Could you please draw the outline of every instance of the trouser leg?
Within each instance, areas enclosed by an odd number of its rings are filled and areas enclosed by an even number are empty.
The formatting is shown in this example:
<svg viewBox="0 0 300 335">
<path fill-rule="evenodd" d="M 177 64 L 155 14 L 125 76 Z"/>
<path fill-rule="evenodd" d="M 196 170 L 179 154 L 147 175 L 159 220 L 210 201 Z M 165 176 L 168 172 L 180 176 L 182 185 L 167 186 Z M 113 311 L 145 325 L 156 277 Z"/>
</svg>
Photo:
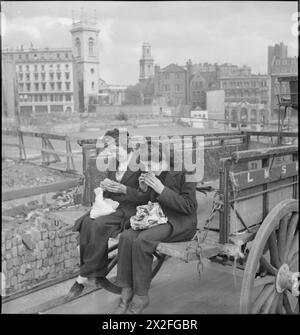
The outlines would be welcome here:
<svg viewBox="0 0 300 335">
<path fill-rule="evenodd" d="M 123 211 L 116 211 L 115 213 L 95 219 L 86 218 L 83 223 L 82 230 L 80 233 L 80 258 L 81 262 L 80 271 L 80 276 L 92 278 L 105 276 L 106 274 L 108 262 L 108 241 L 110 237 L 118 234 L 121 230 L 121 225 L 123 217 Z"/>
<path fill-rule="evenodd" d="M 133 284 L 133 289 L 135 294 L 142 296 L 147 294 L 151 283 L 152 275 L 153 252 L 156 250 L 158 244 L 162 241 L 166 239 L 172 232 L 172 228 L 170 224 L 164 224 L 140 232 L 136 239 L 132 242 L 132 262 Z"/>
<path fill-rule="evenodd" d="M 119 239 L 118 254 L 117 277 L 117 282 L 118 286 L 123 287 L 132 287 L 133 283 L 132 276 L 132 246 L 133 242 L 137 237 L 140 231 L 135 231 L 131 229 L 127 229 L 121 234 Z"/>
</svg>

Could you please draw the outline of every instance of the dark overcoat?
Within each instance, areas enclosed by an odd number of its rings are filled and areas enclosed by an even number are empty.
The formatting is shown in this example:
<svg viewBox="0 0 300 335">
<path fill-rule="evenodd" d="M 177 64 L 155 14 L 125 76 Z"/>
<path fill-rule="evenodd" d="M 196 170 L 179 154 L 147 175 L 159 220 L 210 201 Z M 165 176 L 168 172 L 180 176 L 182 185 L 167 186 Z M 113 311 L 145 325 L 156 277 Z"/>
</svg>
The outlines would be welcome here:
<svg viewBox="0 0 300 335">
<path fill-rule="evenodd" d="M 196 187 L 196 183 L 190 182 L 186 182 L 184 172 L 174 171 L 170 171 L 166 173 L 163 183 L 165 187 L 161 194 L 156 193 L 153 189 L 149 187 L 147 192 L 144 193 L 140 191 L 131 193 L 130 200 L 134 202 L 135 205 L 139 204 L 140 205 L 145 204 L 149 201 L 155 202 L 159 202 L 163 211 L 172 227 L 172 232 L 168 239 L 163 241 L 169 242 L 173 242 L 190 240 L 196 234 L 197 224 L 197 210 Z"/>
<path fill-rule="evenodd" d="M 111 199 L 120 203 L 116 211 L 122 211 L 122 222 L 120 222 L 121 226 L 123 227 L 127 219 L 136 214 L 136 206 L 138 205 L 139 193 L 138 191 L 139 183 L 138 179 L 142 171 L 133 171 L 128 168 L 125 172 L 120 182 L 120 183 L 125 185 L 127 188 L 126 194 L 117 193 L 113 193 L 106 191 L 103 192 L 103 197 Z M 80 231 L 83 220 L 90 214 L 90 209 L 82 216 L 76 220 L 73 227 L 73 231 Z M 108 170 L 106 173 L 106 177 L 112 180 L 116 181 L 116 171 Z M 134 154 L 131 159 L 137 159 Z"/>
</svg>

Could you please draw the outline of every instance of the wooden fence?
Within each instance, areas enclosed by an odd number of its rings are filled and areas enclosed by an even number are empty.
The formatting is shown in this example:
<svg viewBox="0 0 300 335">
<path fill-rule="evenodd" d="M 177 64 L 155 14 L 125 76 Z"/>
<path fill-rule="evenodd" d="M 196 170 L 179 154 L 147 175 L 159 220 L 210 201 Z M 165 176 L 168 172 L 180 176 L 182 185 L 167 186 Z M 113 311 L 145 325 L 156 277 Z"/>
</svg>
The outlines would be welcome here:
<svg viewBox="0 0 300 335">
<path fill-rule="evenodd" d="M 80 154 L 81 156 L 81 151 L 72 151 L 70 139 L 68 136 L 64 135 L 45 133 L 27 131 L 15 130 L 2 130 L 2 135 L 17 139 L 17 143 L 10 143 L 3 141 L 2 146 L 10 147 L 14 147 L 18 148 L 18 157 L 7 154 L 2 152 L 2 158 L 25 160 L 32 160 L 42 158 L 42 165 L 48 165 L 59 162 L 62 162 L 60 158 L 61 156 L 66 157 L 66 171 L 74 171 L 76 170 L 74 162 L 74 154 Z M 26 152 L 26 147 L 24 141 L 25 136 L 35 138 L 41 138 L 41 148 L 40 153 L 35 157 L 29 158 Z M 57 150 L 54 147 L 51 140 L 65 141 L 65 151 Z"/>
</svg>

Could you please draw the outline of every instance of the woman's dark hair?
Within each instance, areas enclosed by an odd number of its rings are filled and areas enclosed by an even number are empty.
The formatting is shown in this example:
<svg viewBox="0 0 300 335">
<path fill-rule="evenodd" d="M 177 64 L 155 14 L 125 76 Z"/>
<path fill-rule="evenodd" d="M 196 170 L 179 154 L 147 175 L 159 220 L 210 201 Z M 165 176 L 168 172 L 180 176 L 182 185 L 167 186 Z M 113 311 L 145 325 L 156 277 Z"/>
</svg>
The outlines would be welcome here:
<svg viewBox="0 0 300 335">
<path fill-rule="evenodd" d="M 121 133 L 119 129 L 118 128 L 114 128 L 114 129 L 109 130 L 104 134 L 104 138 L 107 136 L 113 138 L 117 147 L 120 145 L 124 148 L 126 148 L 128 153 L 133 150 L 128 146 L 129 140 L 129 133 L 128 131 L 124 132 L 126 131 L 122 132 L 126 134 L 127 142 L 125 143 L 120 142 L 120 133 Z"/>
</svg>

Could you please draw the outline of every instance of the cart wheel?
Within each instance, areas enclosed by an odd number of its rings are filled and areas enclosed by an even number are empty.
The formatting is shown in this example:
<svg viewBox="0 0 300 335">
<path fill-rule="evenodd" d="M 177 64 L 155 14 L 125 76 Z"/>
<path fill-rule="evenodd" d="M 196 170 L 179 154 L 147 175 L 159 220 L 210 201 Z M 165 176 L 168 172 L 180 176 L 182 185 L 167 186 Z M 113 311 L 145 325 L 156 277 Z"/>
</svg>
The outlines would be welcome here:
<svg viewBox="0 0 300 335">
<path fill-rule="evenodd" d="M 299 263 L 298 259 L 299 253 L 299 228 L 298 221 L 299 217 L 298 200 L 288 199 L 279 203 L 276 207 L 271 210 L 263 222 L 253 242 L 247 261 L 242 284 L 240 303 L 240 313 L 251 314 L 261 313 L 268 314 L 290 314 L 299 313 L 299 284 L 298 280 L 299 274 Z"/>
<path fill-rule="evenodd" d="M 110 248 L 109 248 L 108 252 L 109 256 L 109 262 L 107 270 L 107 274 L 105 278 L 98 279 L 98 283 L 105 289 L 112 293 L 116 294 L 120 294 L 122 289 L 121 287 L 116 284 L 116 266 L 118 261 L 118 257 L 117 253 L 118 243 L 115 244 L 115 245 Z M 157 274 L 163 263 L 166 257 L 164 254 L 161 254 L 157 252 L 154 252 L 153 255 L 154 256 L 152 268 L 152 279 Z M 108 276 L 112 271 L 114 272 L 114 276 L 108 278 Z"/>
</svg>

